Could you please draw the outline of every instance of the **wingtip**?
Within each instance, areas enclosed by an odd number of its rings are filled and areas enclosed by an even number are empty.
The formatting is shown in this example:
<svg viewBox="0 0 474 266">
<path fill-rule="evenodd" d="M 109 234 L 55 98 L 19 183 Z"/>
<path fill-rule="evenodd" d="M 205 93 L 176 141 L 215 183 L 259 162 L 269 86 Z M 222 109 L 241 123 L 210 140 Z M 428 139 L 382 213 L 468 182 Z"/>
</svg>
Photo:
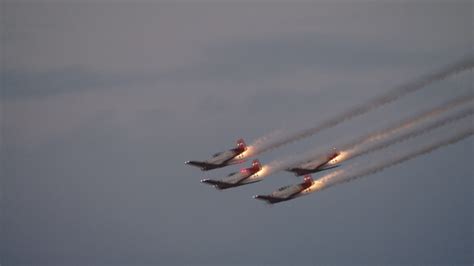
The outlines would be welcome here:
<svg viewBox="0 0 474 266">
<path fill-rule="evenodd" d="M 263 195 L 256 195 L 252 197 L 255 199 L 261 201 L 267 204 L 272 205 L 272 202 L 267 199 L 263 197 L 261 196 Z"/>
<path fill-rule="evenodd" d="M 190 163 L 190 161 L 185 161 L 184 164 L 186 164 L 186 165 Z"/>
</svg>

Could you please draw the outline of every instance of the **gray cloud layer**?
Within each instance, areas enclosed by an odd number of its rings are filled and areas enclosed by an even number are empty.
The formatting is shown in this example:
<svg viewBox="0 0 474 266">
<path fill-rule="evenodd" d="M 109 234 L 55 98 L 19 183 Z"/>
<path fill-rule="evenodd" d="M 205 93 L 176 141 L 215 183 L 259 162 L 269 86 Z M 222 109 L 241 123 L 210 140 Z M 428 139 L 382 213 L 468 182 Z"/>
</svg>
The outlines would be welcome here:
<svg viewBox="0 0 474 266">
<path fill-rule="evenodd" d="M 249 142 L 274 128 L 302 128 L 331 116 L 340 109 L 355 105 L 383 91 L 456 60 L 472 51 L 472 3 L 458 1 L 450 3 L 354 4 L 255 4 L 245 3 L 223 4 L 123 4 L 101 3 L 6 4 L 2 12 L 2 67 L 2 138 L 2 226 L 1 251 L 2 265 L 37 264 L 147 264 L 186 265 L 391 264 L 467 264 L 472 262 L 472 138 L 366 179 L 270 208 L 255 202 L 250 196 L 300 181 L 284 173 L 277 174 L 260 183 L 225 192 L 218 192 L 198 182 L 203 177 L 217 178 L 239 168 L 235 167 L 203 173 L 183 165 L 184 160 L 201 159 L 230 146 L 236 138 L 243 137 Z M 320 145 L 329 145 L 380 128 L 422 109 L 472 90 L 472 71 L 439 83 L 377 111 L 306 140 L 258 157 L 263 162 Z M 425 141 L 418 138 L 392 152 Z M 438 132 L 427 136 L 425 140 L 437 138 Z"/>
</svg>

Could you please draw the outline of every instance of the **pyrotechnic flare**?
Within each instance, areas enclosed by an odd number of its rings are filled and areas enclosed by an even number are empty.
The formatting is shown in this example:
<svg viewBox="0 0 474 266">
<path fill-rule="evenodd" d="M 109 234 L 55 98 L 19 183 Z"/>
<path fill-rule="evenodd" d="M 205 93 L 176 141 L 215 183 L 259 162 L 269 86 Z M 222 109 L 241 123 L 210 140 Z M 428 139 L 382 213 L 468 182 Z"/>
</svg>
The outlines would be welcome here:
<svg viewBox="0 0 474 266">
<path fill-rule="evenodd" d="M 470 69 L 474 67 L 474 57 L 469 57 L 469 58 L 443 68 L 437 71 L 430 73 L 412 81 L 394 88 L 387 93 L 378 97 L 374 98 L 363 104 L 354 107 L 334 117 L 324 121 L 317 126 L 290 134 L 273 137 L 265 137 L 258 139 L 250 146 L 252 148 L 244 155 L 249 156 L 253 156 L 303 138 L 308 137 L 325 129 L 331 128 L 336 126 L 343 122 L 364 114 L 383 105 L 393 102 L 403 96 L 421 89 L 426 86 L 435 82 L 443 80 L 454 74 Z"/>
<path fill-rule="evenodd" d="M 391 167 L 428 153 L 447 145 L 453 144 L 466 138 L 474 134 L 474 127 L 471 126 L 449 137 L 447 137 L 417 149 L 411 152 L 408 152 L 387 160 L 377 163 L 372 166 L 357 170 L 353 169 L 358 167 L 356 165 L 350 166 L 349 169 L 336 171 L 325 176 L 313 182 L 313 185 L 301 193 L 306 194 L 318 191 L 346 182 L 377 173 Z"/>
</svg>

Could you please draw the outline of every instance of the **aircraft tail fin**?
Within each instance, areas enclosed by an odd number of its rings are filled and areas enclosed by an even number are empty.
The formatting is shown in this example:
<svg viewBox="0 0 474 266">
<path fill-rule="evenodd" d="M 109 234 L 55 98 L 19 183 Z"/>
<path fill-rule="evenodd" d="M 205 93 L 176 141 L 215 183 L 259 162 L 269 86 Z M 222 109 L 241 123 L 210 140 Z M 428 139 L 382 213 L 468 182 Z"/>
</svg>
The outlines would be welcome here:
<svg viewBox="0 0 474 266">
<path fill-rule="evenodd" d="M 254 159 L 256 160 L 253 160 L 252 165 L 253 168 L 261 169 L 262 167 L 260 161 L 258 159 Z"/>
<path fill-rule="evenodd" d="M 308 183 L 311 184 L 313 183 L 313 179 L 311 175 L 307 174 L 309 175 L 305 175 L 304 178 L 304 183 Z"/>
<path fill-rule="evenodd" d="M 245 141 L 241 138 L 237 140 L 236 143 L 236 149 L 239 150 L 243 151 L 247 149 L 245 148 L 247 147 Z"/>
</svg>

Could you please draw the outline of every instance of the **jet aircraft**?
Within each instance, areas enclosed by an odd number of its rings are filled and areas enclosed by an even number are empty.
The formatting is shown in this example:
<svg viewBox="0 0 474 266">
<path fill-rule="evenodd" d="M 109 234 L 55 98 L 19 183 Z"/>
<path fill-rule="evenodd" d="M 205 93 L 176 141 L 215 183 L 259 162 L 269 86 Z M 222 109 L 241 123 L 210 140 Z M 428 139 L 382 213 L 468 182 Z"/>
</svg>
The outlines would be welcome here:
<svg viewBox="0 0 474 266">
<path fill-rule="evenodd" d="M 325 156 L 320 157 L 306 162 L 298 166 L 286 169 L 286 171 L 293 172 L 297 176 L 307 175 L 310 174 L 338 167 L 337 162 L 337 157 L 341 154 L 334 149 L 332 152 Z"/>
<path fill-rule="evenodd" d="M 263 177 L 257 173 L 263 168 L 258 160 L 254 160 L 251 167 L 242 169 L 238 172 L 231 173 L 226 177 L 219 180 L 205 179 L 201 180 L 201 182 L 207 184 L 212 185 L 216 188 L 221 190 L 239 186 L 256 182 L 263 180 Z"/>
<path fill-rule="evenodd" d="M 202 171 L 206 171 L 227 166 L 228 165 L 237 164 L 241 163 L 245 161 L 243 155 L 243 154 L 247 149 L 246 145 L 243 139 L 238 139 L 237 142 L 236 147 L 232 149 L 214 154 L 212 158 L 208 160 L 204 161 L 188 161 L 184 163 L 192 166 L 199 167 Z"/>
<path fill-rule="evenodd" d="M 253 197 L 256 199 L 263 200 L 270 204 L 274 204 L 279 202 L 286 201 L 293 199 L 305 194 L 302 193 L 312 185 L 314 181 L 310 175 L 306 175 L 303 182 L 299 184 L 294 185 L 290 185 L 282 187 L 268 195 L 257 195 Z"/>
</svg>

